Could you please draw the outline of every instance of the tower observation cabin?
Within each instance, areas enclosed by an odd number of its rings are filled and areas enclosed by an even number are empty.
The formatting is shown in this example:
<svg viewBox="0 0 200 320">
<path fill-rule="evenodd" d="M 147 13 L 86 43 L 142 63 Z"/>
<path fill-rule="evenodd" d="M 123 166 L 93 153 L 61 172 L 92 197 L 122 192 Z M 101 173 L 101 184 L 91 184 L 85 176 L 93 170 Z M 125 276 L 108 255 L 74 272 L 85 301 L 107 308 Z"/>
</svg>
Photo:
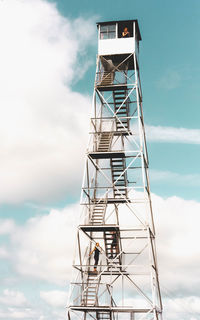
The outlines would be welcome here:
<svg viewBox="0 0 200 320">
<path fill-rule="evenodd" d="M 90 138 L 86 152 L 86 156 L 81 195 L 81 213 L 77 230 L 77 238 L 73 266 L 74 274 L 70 294 L 68 309 L 68 320 L 125 320 L 162 320 L 162 305 L 157 264 L 155 240 L 155 231 L 148 172 L 149 165 L 144 124 L 139 66 L 139 43 L 141 36 L 137 20 L 97 22 L 98 38 L 98 49 L 92 106 L 92 115 L 90 124 Z"/>
<path fill-rule="evenodd" d="M 101 22 L 97 23 L 98 31 L 98 51 L 99 55 L 127 54 L 129 53 L 138 52 L 139 44 L 141 37 L 137 20 L 127 20 L 129 21 L 106 22 Z M 123 31 L 126 29 L 128 31 Z"/>
</svg>

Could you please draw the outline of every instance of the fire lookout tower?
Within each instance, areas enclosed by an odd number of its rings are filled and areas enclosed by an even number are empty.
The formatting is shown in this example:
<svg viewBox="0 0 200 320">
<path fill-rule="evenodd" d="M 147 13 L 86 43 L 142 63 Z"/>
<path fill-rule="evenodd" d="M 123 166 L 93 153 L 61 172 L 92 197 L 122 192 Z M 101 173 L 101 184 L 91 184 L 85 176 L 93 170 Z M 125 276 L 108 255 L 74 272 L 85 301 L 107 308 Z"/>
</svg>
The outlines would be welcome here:
<svg viewBox="0 0 200 320">
<path fill-rule="evenodd" d="M 82 211 L 77 232 L 76 250 L 73 265 L 75 275 L 71 287 L 70 301 L 68 308 L 68 319 L 75 319 L 118 320 L 122 319 L 139 320 L 162 320 L 162 306 L 158 275 L 155 241 L 155 233 L 148 174 L 148 160 L 142 106 L 142 95 L 138 60 L 139 56 L 139 43 L 141 37 L 137 19 L 125 21 L 97 22 L 98 32 L 98 51 L 93 100 L 93 115 L 91 119 L 90 141 L 87 149 L 81 199 Z"/>
</svg>

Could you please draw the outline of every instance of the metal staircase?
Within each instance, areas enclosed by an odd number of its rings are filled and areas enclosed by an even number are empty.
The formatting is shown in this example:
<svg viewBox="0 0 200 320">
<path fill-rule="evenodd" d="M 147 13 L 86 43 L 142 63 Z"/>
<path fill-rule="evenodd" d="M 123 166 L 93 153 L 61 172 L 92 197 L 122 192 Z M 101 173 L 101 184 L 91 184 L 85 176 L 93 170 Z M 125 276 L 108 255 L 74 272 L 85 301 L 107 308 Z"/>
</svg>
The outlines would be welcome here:
<svg viewBox="0 0 200 320">
<path fill-rule="evenodd" d="M 127 96 L 127 90 L 115 90 L 117 91 L 113 91 L 114 110 L 114 111 L 117 117 L 116 120 L 116 130 L 119 131 L 124 131 L 129 130 L 129 118 L 128 120 L 129 112 L 129 101 L 128 99 L 124 102 Z"/>
<path fill-rule="evenodd" d="M 102 225 L 104 224 L 104 220 L 106 208 L 106 203 L 100 203 L 102 202 L 95 204 L 92 211 L 91 216 L 89 223 L 89 224 L 96 225 Z"/>
<path fill-rule="evenodd" d="M 126 168 L 125 163 L 125 159 L 123 158 L 111 158 L 111 167 L 112 181 L 114 185 L 113 190 L 114 199 L 115 198 L 127 198 L 127 188 L 126 190 L 127 181 L 126 172 L 124 172 Z"/>
<path fill-rule="evenodd" d="M 97 151 L 100 152 L 108 152 L 110 149 L 111 144 L 112 140 L 112 132 L 102 132 L 100 135 Z"/>
<path fill-rule="evenodd" d="M 114 76 L 114 72 L 110 72 L 104 71 L 102 77 L 102 78 L 99 84 L 101 86 L 108 86 L 113 84 Z"/>
<path fill-rule="evenodd" d="M 97 278 L 97 274 L 93 272 L 89 271 L 88 270 L 87 278 L 87 282 L 86 287 L 83 293 L 82 300 L 82 305 L 87 306 L 93 306 L 97 304 L 96 298 L 97 300 L 97 295 L 99 284 L 99 279 Z"/>
<path fill-rule="evenodd" d="M 112 247 L 113 236 L 113 231 L 105 231 L 104 233 L 105 249 L 106 255 L 108 258 L 109 259 L 113 259 L 112 264 L 120 265 L 121 264 L 121 260 L 119 255 L 118 257 L 119 249 L 119 232 L 115 231 L 114 232 L 117 232 L 117 239 L 118 243 L 117 247 L 110 248 Z"/>
</svg>

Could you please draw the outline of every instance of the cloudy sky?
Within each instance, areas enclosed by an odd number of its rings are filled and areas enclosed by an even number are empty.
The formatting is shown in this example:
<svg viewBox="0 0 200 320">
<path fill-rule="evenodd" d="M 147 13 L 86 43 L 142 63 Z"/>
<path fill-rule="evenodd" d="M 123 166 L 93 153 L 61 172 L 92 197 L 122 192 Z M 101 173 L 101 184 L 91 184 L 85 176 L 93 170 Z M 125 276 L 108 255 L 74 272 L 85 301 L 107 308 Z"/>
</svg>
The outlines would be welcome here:
<svg viewBox="0 0 200 320">
<path fill-rule="evenodd" d="M 87 145 L 97 46 L 96 21 L 131 19 L 138 18 L 142 36 L 140 55 L 140 64 L 144 105 L 144 112 L 149 150 L 151 186 L 157 233 L 157 241 L 161 286 L 165 310 L 163 320 L 198 320 L 200 316 L 200 251 L 199 247 L 200 235 L 199 231 L 200 217 L 200 127 L 199 123 L 200 79 L 199 50 L 200 46 L 198 31 L 200 28 L 200 2 L 196 0 L 187 1 L 135 0 L 103 0 L 99 1 L 83 0 L 0 0 L 0 194 L 0 319 L 60 320 L 65 318 L 65 308 L 70 277 L 73 251 L 72 239 L 75 234 L 75 228 L 79 214 L 79 200 L 84 161 L 84 154 Z"/>
</svg>

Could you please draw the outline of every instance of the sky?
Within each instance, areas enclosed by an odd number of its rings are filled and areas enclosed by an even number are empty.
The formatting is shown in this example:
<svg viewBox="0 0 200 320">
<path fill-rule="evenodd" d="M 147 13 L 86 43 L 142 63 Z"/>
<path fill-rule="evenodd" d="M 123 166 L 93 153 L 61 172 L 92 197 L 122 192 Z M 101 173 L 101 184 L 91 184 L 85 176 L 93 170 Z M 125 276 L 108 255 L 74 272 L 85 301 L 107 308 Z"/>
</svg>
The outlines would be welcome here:
<svg viewBox="0 0 200 320">
<path fill-rule="evenodd" d="M 199 217 L 200 207 L 200 127 L 199 123 L 200 109 L 200 71 L 199 58 L 200 44 L 198 33 L 200 26 L 200 2 L 196 0 L 187 1 L 135 0 L 80 1 L 54 0 L 0 0 L 0 39 L 1 43 L 0 62 L 0 182 L 0 319 L 60 320 L 65 318 L 68 291 L 72 268 L 73 246 L 80 209 L 79 202 L 84 163 L 84 156 L 87 146 L 94 80 L 97 49 L 96 21 L 101 21 L 138 19 L 142 38 L 140 45 L 140 67 L 143 96 L 144 115 L 150 163 L 150 181 L 157 234 L 157 246 L 161 288 L 164 306 L 164 320 L 198 320 L 200 316 L 200 297 L 199 293 L 200 281 Z"/>
</svg>

